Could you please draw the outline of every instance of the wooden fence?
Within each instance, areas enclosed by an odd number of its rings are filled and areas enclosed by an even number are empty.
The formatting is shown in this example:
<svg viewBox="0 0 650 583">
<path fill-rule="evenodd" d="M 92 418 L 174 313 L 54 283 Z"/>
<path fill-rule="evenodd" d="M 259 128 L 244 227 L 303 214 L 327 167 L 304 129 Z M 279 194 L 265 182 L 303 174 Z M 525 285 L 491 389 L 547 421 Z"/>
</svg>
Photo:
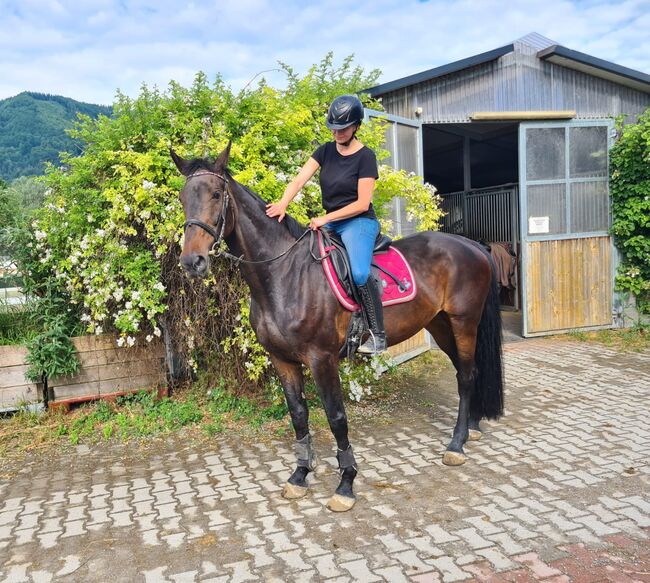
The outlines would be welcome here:
<svg viewBox="0 0 650 583">
<path fill-rule="evenodd" d="M 74 376 L 61 377 L 47 380 L 47 395 L 49 404 L 56 406 L 68 406 L 73 403 L 102 398 L 112 398 L 139 390 L 155 388 L 163 391 L 166 384 L 165 353 L 163 343 L 158 339 L 148 344 L 141 339 L 134 347 L 118 347 L 114 336 L 109 335 L 76 337 L 72 339 L 80 364 L 79 370 Z M 27 366 L 24 362 L 26 349 L 14 346 L 0 347 L 0 410 L 9 410 L 18 408 L 21 404 L 38 402 L 43 399 L 43 388 L 27 381 L 23 376 Z"/>
<path fill-rule="evenodd" d="M 8 345 L 10 346 L 0 346 L 0 411 L 7 411 L 14 410 L 25 404 L 34 404 L 42 399 L 42 385 L 30 382 L 25 378 L 24 374 L 28 367 L 25 363 L 25 358 L 27 354 L 27 349 L 20 346 Z"/>
<path fill-rule="evenodd" d="M 47 379 L 47 398 L 50 406 L 67 407 L 74 403 L 102 398 L 107 399 L 144 389 L 157 389 L 159 393 L 166 394 L 166 372 L 164 343 L 159 339 L 147 344 L 141 338 L 134 347 L 118 347 L 114 335 L 76 337 L 72 339 L 80 364 L 79 372 L 72 376 Z M 24 376 L 27 366 L 24 360 L 28 350 L 18 346 L 0 346 L 0 411 L 14 410 L 25 404 L 35 404 L 44 400 L 43 386 L 26 380 Z M 425 332 L 421 331 L 410 339 L 390 349 L 390 355 L 397 364 L 429 349 L 430 345 Z"/>
</svg>

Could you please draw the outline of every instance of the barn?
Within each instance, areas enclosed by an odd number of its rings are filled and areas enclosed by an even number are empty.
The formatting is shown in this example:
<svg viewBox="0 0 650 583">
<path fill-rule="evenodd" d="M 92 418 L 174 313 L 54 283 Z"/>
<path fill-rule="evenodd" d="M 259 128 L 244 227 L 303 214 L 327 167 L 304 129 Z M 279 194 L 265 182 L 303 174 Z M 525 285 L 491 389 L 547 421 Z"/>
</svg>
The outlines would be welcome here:
<svg viewBox="0 0 650 583">
<path fill-rule="evenodd" d="M 442 230 L 485 242 L 506 259 L 511 256 L 512 273 L 502 277 L 502 307 L 514 314 L 522 336 L 536 336 L 578 329 L 599 329 L 619 324 L 625 301 L 614 291 L 614 277 L 618 259 L 609 230 L 611 218 L 608 178 L 608 152 L 615 138 L 615 117 L 620 116 L 631 122 L 650 106 L 650 75 L 566 48 L 534 32 L 512 43 L 481 54 L 370 88 L 367 93 L 380 100 L 386 112 L 367 110 L 366 117 L 386 117 L 386 147 L 390 152 L 389 165 L 417 173 L 439 190 L 446 213 Z M 413 230 L 399 198 L 395 200 L 393 210 L 396 233 L 407 234 Z"/>
</svg>

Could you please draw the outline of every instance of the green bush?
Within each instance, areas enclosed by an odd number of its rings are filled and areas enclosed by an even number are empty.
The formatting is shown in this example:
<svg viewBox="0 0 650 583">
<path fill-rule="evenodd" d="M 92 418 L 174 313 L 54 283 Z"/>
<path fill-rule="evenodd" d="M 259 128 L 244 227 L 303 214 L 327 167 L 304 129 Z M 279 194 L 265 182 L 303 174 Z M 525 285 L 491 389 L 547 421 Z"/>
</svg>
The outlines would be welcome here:
<svg viewBox="0 0 650 583">
<path fill-rule="evenodd" d="M 623 125 L 620 119 L 618 127 L 620 136 L 610 153 L 610 182 L 613 210 L 613 219 L 612 232 L 622 256 L 616 279 L 617 289 L 635 294 L 640 314 L 650 314 L 650 109 L 640 116 L 636 124 Z"/>
<path fill-rule="evenodd" d="M 144 86 L 137 100 L 118 94 L 113 117 L 83 118 L 71 135 L 86 145 L 82 156 L 64 158 L 65 167 L 49 167 L 46 178 L 48 189 L 44 204 L 32 223 L 31 239 L 22 246 L 28 253 L 21 265 L 37 291 L 47 284 L 70 303 L 71 313 L 77 313 L 88 333 L 117 332 L 120 344 L 133 345 L 138 334 L 150 341 L 166 328 L 193 369 L 210 369 L 214 376 L 228 378 L 235 387 L 265 383 L 268 379 L 270 360 L 254 338 L 247 319 L 248 293 L 236 269 L 229 264 L 214 261 L 212 275 L 204 281 L 190 281 L 179 269 L 178 262 L 184 217 L 178 196 L 184 181 L 169 158 L 170 145 L 183 157 L 215 156 L 231 138 L 233 142 L 230 166 L 235 178 L 270 201 L 279 199 L 289 179 L 298 171 L 318 144 L 332 138 L 324 123 L 327 106 L 336 95 L 357 92 L 377 82 L 378 71 L 366 73 L 349 58 L 336 68 L 331 54 L 301 77 L 285 64 L 286 89 L 274 89 L 264 82 L 235 94 L 219 77 L 212 83 L 200 72 L 189 89 L 172 82 L 166 92 Z M 385 217 L 393 195 L 404 195 L 408 212 L 420 220 L 421 228 L 434 228 L 441 215 L 438 197 L 416 177 L 382 166 L 375 199 L 378 214 Z M 303 224 L 321 211 L 318 183 L 312 179 L 287 210 Z M 360 138 L 377 152 L 380 160 L 388 154 L 380 148 L 384 138 L 383 122 L 376 119 L 361 127 Z M 382 106 L 365 97 L 374 110 Z"/>
</svg>

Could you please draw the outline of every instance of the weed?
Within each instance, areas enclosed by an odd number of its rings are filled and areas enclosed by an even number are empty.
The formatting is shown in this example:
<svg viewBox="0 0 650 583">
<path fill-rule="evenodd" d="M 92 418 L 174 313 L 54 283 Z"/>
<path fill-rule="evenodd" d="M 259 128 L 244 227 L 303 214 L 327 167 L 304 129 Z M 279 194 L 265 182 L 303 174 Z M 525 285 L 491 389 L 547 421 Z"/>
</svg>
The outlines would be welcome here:
<svg viewBox="0 0 650 583">
<path fill-rule="evenodd" d="M 650 348 L 650 326 L 641 324 L 638 324 L 630 328 L 620 329 L 611 329 L 587 332 L 575 330 L 568 333 L 567 335 L 575 340 L 583 342 L 597 342 L 623 352 L 638 352 Z"/>
<path fill-rule="evenodd" d="M 566 334 L 570 337 L 575 340 L 583 342 L 587 340 L 588 340 L 588 336 L 586 332 L 579 330 L 571 330 Z"/>
<path fill-rule="evenodd" d="M 259 396 L 235 395 L 224 379 L 207 386 L 201 380 L 192 386 L 178 390 L 172 398 L 159 398 L 155 392 L 143 391 L 120 397 L 113 402 L 99 401 L 81 406 L 67 414 L 53 410 L 38 414 L 26 408 L 0 422 L 0 458 L 21 458 L 27 451 L 65 444 L 91 443 L 102 440 L 114 440 L 125 441 L 175 432 L 185 427 L 194 427 L 205 436 L 214 436 L 227 432 L 240 432 L 253 430 L 257 435 L 284 436 L 293 434 L 286 404 L 277 388 Z M 372 396 L 365 398 L 360 405 L 347 404 L 351 416 L 365 409 L 365 415 L 390 414 L 396 389 L 406 390 L 448 366 L 448 361 L 439 354 L 429 353 L 386 373 L 372 388 Z M 309 407 L 311 429 L 316 431 L 329 429 L 317 388 L 308 375 L 304 391 Z"/>
</svg>

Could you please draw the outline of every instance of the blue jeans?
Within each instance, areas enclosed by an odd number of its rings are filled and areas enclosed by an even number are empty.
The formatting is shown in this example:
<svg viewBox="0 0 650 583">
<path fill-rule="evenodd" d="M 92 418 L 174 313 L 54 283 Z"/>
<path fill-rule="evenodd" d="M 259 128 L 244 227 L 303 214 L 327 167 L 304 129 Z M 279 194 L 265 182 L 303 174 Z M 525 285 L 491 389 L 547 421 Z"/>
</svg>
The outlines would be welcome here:
<svg viewBox="0 0 650 583">
<path fill-rule="evenodd" d="M 326 224 L 325 228 L 335 232 L 342 239 L 349 256 L 353 279 L 356 285 L 365 285 L 370 275 L 373 247 L 380 228 L 379 222 L 375 219 L 363 217 L 353 217 L 337 221 Z"/>
</svg>

